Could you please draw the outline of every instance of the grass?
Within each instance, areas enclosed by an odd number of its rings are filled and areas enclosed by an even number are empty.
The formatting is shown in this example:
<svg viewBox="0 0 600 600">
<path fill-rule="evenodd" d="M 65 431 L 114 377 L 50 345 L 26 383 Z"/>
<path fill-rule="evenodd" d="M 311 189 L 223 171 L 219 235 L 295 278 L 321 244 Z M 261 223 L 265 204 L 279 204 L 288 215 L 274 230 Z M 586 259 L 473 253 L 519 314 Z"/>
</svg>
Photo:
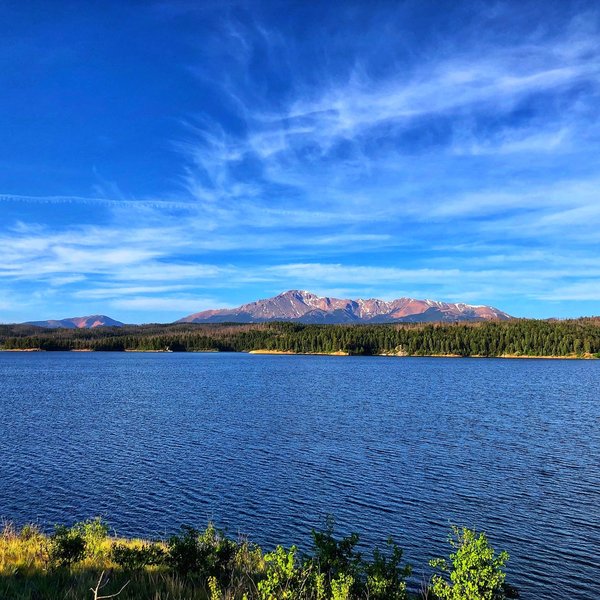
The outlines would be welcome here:
<svg viewBox="0 0 600 600">
<path fill-rule="evenodd" d="M 96 548 L 75 564 L 61 567 L 52 563 L 53 539 L 31 524 L 18 531 L 10 524 L 6 524 L 0 536 L 0 599 L 5 600 L 78 600 L 94 598 L 93 589 L 97 587 L 103 572 L 99 597 L 115 593 L 125 586 L 118 598 L 122 600 L 144 599 L 153 600 L 208 600 L 210 596 L 205 586 L 173 573 L 167 566 L 149 566 L 139 570 L 126 571 L 111 559 L 111 551 L 116 544 L 131 548 L 142 548 L 147 542 L 137 539 L 124 539 L 108 536 L 98 540 Z"/>
</svg>

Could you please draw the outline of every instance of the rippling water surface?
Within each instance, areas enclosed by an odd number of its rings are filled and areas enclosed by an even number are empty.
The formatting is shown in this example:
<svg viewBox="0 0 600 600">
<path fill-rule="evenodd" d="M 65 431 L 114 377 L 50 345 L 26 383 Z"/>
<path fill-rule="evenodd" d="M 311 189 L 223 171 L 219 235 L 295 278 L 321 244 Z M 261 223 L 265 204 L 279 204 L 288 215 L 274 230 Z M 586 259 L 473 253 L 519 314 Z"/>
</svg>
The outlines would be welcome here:
<svg viewBox="0 0 600 600">
<path fill-rule="evenodd" d="M 103 514 L 119 533 L 146 536 L 170 534 L 183 522 L 203 526 L 210 518 L 233 534 L 240 531 L 268 547 L 276 543 L 310 544 L 310 528 L 322 524 L 324 515 L 335 514 L 340 532 L 358 531 L 366 544 L 383 543 L 390 533 L 405 550 L 405 558 L 414 565 L 414 585 L 427 574 L 427 559 L 448 552 L 446 540 L 450 522 L 485 530 L 496 547 L 510 551 L 509 580 L 520 588 L 523 599 L 597 599 L 600 592 L 600 361 L 578 361 L 280 356 L 234 354 L 0 353 L 0 515 L 20 524 L 35 519 L 44 526 Z"/>
</svg>

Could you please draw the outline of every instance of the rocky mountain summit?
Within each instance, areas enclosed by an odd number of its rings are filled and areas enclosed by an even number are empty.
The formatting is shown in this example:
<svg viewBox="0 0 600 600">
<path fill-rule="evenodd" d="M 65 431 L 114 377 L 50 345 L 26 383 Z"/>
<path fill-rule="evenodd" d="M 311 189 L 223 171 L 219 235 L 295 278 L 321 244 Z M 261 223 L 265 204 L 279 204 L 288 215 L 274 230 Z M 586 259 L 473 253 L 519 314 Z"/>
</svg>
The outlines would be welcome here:
<svg viewBox="0 0 600 600">
<path fill-rule="evenodd" d="M 27 322 L 26 324 L 46 328 L 62 328 L 73 329 L 82 328 L 111 327 L 120 327 L 124 325 L 123 323 L 115 320 L 105 315 L 93 315 L 89 316 L 68 318 L 57 320 L 48 320 Z"/>
<path fill-rule="evenodd" d="M 291 290 L 270 298 L 256 301 L 231 309 L 207 310 L 192 314 L 177 321 L 194 323 L 213 322 L 241 322 L 292 321 L 310 324 L 415 322 L 441 322 L 507 320 L 512 316 L 493 307 L 406 298 L 387 301 L 376 299 L 342 299 L 319 296 L 307 291 Z"/>
</svg>

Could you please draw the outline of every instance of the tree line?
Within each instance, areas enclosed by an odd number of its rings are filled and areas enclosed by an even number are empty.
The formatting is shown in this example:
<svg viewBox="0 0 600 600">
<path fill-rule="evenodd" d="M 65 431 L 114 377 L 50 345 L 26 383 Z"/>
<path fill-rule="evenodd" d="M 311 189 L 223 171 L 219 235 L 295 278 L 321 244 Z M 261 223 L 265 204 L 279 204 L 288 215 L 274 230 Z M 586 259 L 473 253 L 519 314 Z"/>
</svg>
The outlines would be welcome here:
<svg viewBox="0 0 600 600">
<path fill-rule="evenodd" d="M 262 350 L 304 353 L 324 353 L 343 352 L 353 355 L 371 355 L 388 354 L 414 356 L 443 355 L 496 357 L 505 355 L 518 356 L 545 356 L 562 357 L 573 356 L 600 357 L 600 317 L 567 320 L 515 320 L 504 322 L 411 324 L 309 325 L 287 322 L 276 322 L 249 324 L 157 324 L 87 329 L 47 329 L 25 325 L 0 325 L 0 348 L 7 350 L 29 350 L 36 349 L 50 351 L 84 350 L 97 351 L 162 351 L 185 352 L 203 351 L 242 352 Z"/>
</svg>

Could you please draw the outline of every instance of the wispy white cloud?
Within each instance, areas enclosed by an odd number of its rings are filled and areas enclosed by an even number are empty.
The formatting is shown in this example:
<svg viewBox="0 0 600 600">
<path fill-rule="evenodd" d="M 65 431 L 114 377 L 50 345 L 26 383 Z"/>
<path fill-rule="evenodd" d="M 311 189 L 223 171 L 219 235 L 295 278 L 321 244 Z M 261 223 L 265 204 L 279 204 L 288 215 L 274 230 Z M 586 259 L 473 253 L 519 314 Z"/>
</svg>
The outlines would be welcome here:
<svg viewBox="0 0 600 600">
<path fill-rule="evenodd" d="M 117 299 L 133 295 L 144 294 L 161 294 L 167 292 L 181 291 L 195 287 L 191 285 L 166 285 L 136 286 L 110 285 L 106 286 L 93 288 L 87 288 L 74 292 L 73 296 L 77 298 L 90 299 Z"/>
<path fill-rule="evenodd" d="M 214 298 L 198 297 L 163 296 L 159 297 L 151 296 L 137 296 L 135 297 L 127 297 L 111 301 L 110 305 L 116 309 L 132 310 L 146 312 L 167 311 L 170 313 L 180 313 L 183 317 L 185 313 L 190 313 L 212 308 L 227 308 L 230 306 Z"/>
<path fill-rule="evenodd" d="M 540 175 L 547 172 L 557 154 L 581 150 L 581 139 L 598 127 L 594 109 L 600 93 L 600 53 L 596 42 L 598 33 L 594 26 L 574 18 L 559 34 L 541 35 L 539 30 L 517 42 L 498 45 L 483 36 L 472 44 L 424 61 L 407 69 L 389 70 L 385 77 L 375 77 L 358 62 L 348 77 L 325 76 L 318 86 L 298 80 L 288 106 L 270 107 L 264 98 L 239 107 L 239 117 L 245 122 L 245 132 L 230 132 L 204 118 L 191 130 L 188 142 L 179 148 L 189 160 L 185 181 L 189 193 L 208 206 L 216 221 L 238 221 L 265 228 L 320 227 L 398 221 L 422 221 L 434 217 L 440 220 L 514 212 L 528 218 L 533 207 L 548 221 L 578 203 L 594 201 L 570 194 L 581 180 L 588 188 L 596 184 L 589 174 L 571 179 L 567 170 L 558 184 L 523 178 L 522 161 L 534 154 L 542 161 Z M 435 128 L 442 118 L 448 137 L 423 151 L 406 147 L 405 135 L 413 139 L 415 130 L 427 141 L 427 127 Z M 541 109 L 528 119 L 509 118 L 520 105 L 544 96 L 561 97 L 562 108 Z M 473 163 L 460 163 L 470 157 L 488 157 L 489 161 L 503 160 L 496 177 L 478 180 L 472 174 Z M 243 79 L 236 89 L 229 80 L 223 93 L 240 98 L 247 95 Z M 255 43 L 256 31 L 237 29 L 236 34 L 248 47 Z M 423 178 L 439 179 L 435 194 Z M 584 84 L 585 94 L 571 92 Z M 513 163 L 506 162 L 510 155 L 518 155 Z M 306 239 L 304 230 L 296 237 Z M 485 128 L 479 121 L 486 116 Z M 252 177 L 247 180 L 249 163 Z"/>
<path fill-rule="evenodd" d="M 177 188 L 169 197 L 131 198 L 111 175 L 95 175 L 90 187 L 94 197 L 0 195 L 0 206 L 28 216 L 1 224 L 0 243 L 3 249 L 0 277 L 6 287 L 28 285 L 44 297 L 62 288 L 87 306 L 94 302 L 125 311 L 178 310 L 185 312 L 218 306 L 237 288 L 280 291 L 287 287 L 311 287 L 323 293 L 352 292 L 376 296 L 417 295 L 478 302 L 490 299 L 594 299 L 600 205 L 597 169 L 600 141 L 597 107 L 600 100 L 600 56 L 598 19 L 595 13 L 584 19 L 576 15 L 559 28 L 538 27 L 522 35 L 488 33 L 486 16 L 452 44 L 398 51 L 395 27 L 381 27 L 382 18 L 363 24 L 360 41 L 343 33 L 323 47 L 323 61 L 308 72 L 296 62 L 303 45 L 255 18 L 245 23 L 228 14 L 213 37 L 202 40 L 209 56 L 225 53 L 228 69 L 191 68 L 221 101 L 217 119 L 208 109 L 182 122 L 184 135 L 171 142 L 182 162 Z M 274 70 L 272 81 L 258 84 L 251 69 L 260 55 L 262 71 Z M 91 214 L 79 221 L 69 212 L 83 205 Z M 380 68 L 382 47 L 387 50 L 385 68 Z"/>
<path fill-rule="evenodd" d="M 479 190 L 448 198 L 444 202 L 432 207 L 427 216 L 442 218 L 473 217 L 491 216 L 514 211 L 518 213 L 526 213 L 529 218 L 531 211 L 535 211 L 540 220 L 548 224 L 554 221 L 562 221 L 560 216 L 566 211 L 574 210 L 583 217 L 581 223 L 585 223 L 585 215 L 576 211 L 581 210 L 589 216 L 598 212 L 598 192 L 600 180 L 594 177 L 590 179 L 569 181 L 542 182 L 531 184 L 525 189 L 520 189 L 517 184 L 506 183 L 503 190 Z M 536 219 L 527 218 L 532 225 L 540 224 Z"/>
<path fill-rule="evenodd" d="M 540 293 L 537 297 L 542 300 L 559 301 L 589 301 L 600 302 L 600 279 L 594 279 L 592 280 L 572 283 L 568 285 L 564 285 L 551 290 Z"/>
<path fill-rule="evenodd" d="M 572 143 L 575 133 L 567 124 L 560 122 L 558 126 L 542 127 L 538 125 L 532 127 L 522 128 L 515 131 L 506 130 L 493 134 L 486 138 L 469 132 L 457 135 L 458 139 L 451 149 L 456 155 L 495 155 L 540 153 L 545 154 L 560 152 L 573 151 Z"/>
<path fill-rule="evenodd" d="M 325 82 L 324 89 L 300 89 L 300 95 L 285 112 L 246 114 L 252 129 L 245 146 L 236 146 L 235 156 L 252 150 L 261 159 L 287 153 L 299 147 L 316 147 L 321 157 L 341 141 L 363 144 L 367 142 L 363 137 L 368 131 L 377 136 L 377 128 L 386 126 L 385 138 L 399 132 L 388 129 L 397 127 L 404 128 L 423 118 L 451 115 L 454 120 L 453 127 L 462 127 L 477 113 L 508 114 L 523 98 L 550 92 L 562 93 L 582 82 L 593 87 L 593 93 L 599 93 L 600 53 L 597 44 L 597 31 L 572 23 L 565 32 L 552 39 L 539 40 L 536 34 L 515 44 L 500 46 L 487 43 L 484 36 L 465 51 L 457 50 L 454 56 L 430 59 L 408 72 L 399 66 L 396 72 L 384 78 L 375 78 L 358 65 L 346 81 L 333 79 Z M 512 144 L 502 142 L 502 137 L 519 134 L 519 126 L 511 123 L 500 137 L 500 151 L 507 152 Z M 559 122 L 552 141 L 560 144 L 562 128 Z"/>
</svg>

